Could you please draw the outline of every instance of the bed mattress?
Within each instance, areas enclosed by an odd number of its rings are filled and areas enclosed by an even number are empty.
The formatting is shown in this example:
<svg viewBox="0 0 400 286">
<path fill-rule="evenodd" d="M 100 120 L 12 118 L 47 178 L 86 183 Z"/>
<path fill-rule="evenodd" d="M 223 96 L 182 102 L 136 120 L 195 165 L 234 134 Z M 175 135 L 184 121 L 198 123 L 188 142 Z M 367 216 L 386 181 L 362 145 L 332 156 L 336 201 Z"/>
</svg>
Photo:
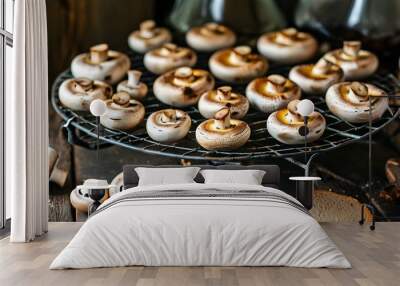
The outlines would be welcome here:
<svg viewBox="0 0 400 286">
<path fill-rule="evenodd" d="M 350 263 L 303 206 L 292 197 L 279 190 L 262 186 L 230 184 L 194 184 L 189 184 L 135 187 L 121 192 L 107 200 L 87 221 L 72 240 L 51 264 L 50 269 L 110 267 L 139 265 L 150 266 L 277 266 L 351 268 Z"/>
</svg>

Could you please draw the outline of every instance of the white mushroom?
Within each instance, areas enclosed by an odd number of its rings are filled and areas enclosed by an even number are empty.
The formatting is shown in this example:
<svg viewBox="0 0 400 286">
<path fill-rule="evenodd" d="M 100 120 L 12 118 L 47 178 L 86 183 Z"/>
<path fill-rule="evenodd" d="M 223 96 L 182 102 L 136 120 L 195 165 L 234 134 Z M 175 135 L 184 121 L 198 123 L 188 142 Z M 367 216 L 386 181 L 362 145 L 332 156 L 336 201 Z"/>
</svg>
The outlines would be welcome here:
<svg viewBox="0 0 400 286">
<path fill-rule="evenodd" d="M 118 92 L 113 95 L 112 99 L 106 101 L 106 107 L 107 105 L 106 113 L 100 117 L 100 123 L 104 126 L 111 129 L 125 130 L 129 130 L 133 129 L 143 121 L 145 113 L 145 109 L 143 105 L 138 101 L 130 98 L 129 94 L 125 92 Z"/>
<path fill-rule="evenodd" d="M 188 48 L 178 47 L 174 44 L 168 43 L 159 48 L 150 51 L 145 54 L 144 60 L 144 64 L 147 69 L 152 72 L 156 74 L 161 74 L 173 69 L 180 67 L 187 66 L 193 67 L 197 61 L 197 57 L 194 51 Z"/>
<path fill-rule="evenodd" d="M 330 87 L 326 94 L 326 104 L 331 112 L 343 120 L 353 123 L 363 123 L 369 121 L 369 99 L 371 96 L 371 119 L 376 120 L 380 118 L 388 108 L 388 99 L 385 92 L 379 88 L 371 84 L 356 82 L 341 82 Z"/>
<path fill-rule="evenodd" d="M 236 40 L 236 35 L 232 30 L 225 26 L 220 24 L 214 23 L 207 23 L 202 26 L 192 28 L 187 32 L 186 37 L 186 41 L 190 47 L 198 51 L 206 52 L 210 52 L 229 47 L 235 44 Z"/>
<path fill-rule="evenodd" d="M 93 100 L 98 99 L 105 100 L 111 97 L 112 93 L 112 87 L 109 85 L 101 81 L 93 81 L 89 79 L 85 78 L 72 78 L 64 81 L 61 85 L 59 89 L 59 97 L 62 104 L 67 107 L 73 110 L 80 111 L 89 111 L 90 104 Z"/>
<path fill-rule="evenodd" d="M 268 77 L 258 78 L 249 83 L 246 89 L 246 95 L 251 105 L 261 111 L 266 113 L 270 113 L 279 109 L 286 107 L 291 100 L 298 99 L 301 97 L 301 90 L 297 84 L 290 80 L 280 75 L 273 74 L 275 75 L 269 75 Z"/>
<path fill-rule="evenodd" d="M 79 55 L 74 58 L 71 64 L 71 70 L 74 77 L 77 78 L 81 77 L 96 80 L 100 80 L 110 84 L 114 84 L 120 81 L 125 75 L 129 69 L 131 64 L 129 58 L 123 53 L 115 51 L 109 49 L 107 44 L 102 44 L 91 47 L 89 53 L 84 53 Z"/>
<path fill-rule="evenodd" d="M 318 49 L 318 44 L 315 38 L 310 34 L 298 31 L 294 28 L 288 28 L 280 31 L 267 33 L 263 35 L 258 39 L 257 46 L 259 52 L 269 60 L 282 64 L 294 64 L 303 62 L 312 59 L 315 55 Z"/>
<path fill-rule="evenodd" d="M 181 110 L 173 109 L 166 109 L 158 111 L 151 114 L 147 120 L 146 125 L 146 129 L 148 134 L 153 140 L 165 143 L 175 142 L 180 140 L 186 136 L 191 126 L 191 119 L 189 115 L 185 112 Z"/>
<path fill-rule="evenodd" d="M 251 132 L 250 128 L 246 122 L 230 118 L 230 109 L 225 107 L 216 113 L 214 119 L 209 119 L 201 123 L 196 130 L 196 140 L 202 147 L 208 150 L 233 150 L 241 147 L 247 142 L 250 136 Z"/>
<path fill-rule="evenodd" d="M 146 84 L 140 81 L 141 75 L 142 77 L 142 72 L 141 72 L 137 70 L 131 70 L 129 71 L 128 72 L 128 79 L 119 83 L 117 87 L 117 91 L 119 92 L 123 91 L 128 93 L 132 99 L 140 100 L 144 98 L 148 92 L 148 88 Z"/>
<path fill-rule="evenodd" d="M 213 89 L 215 82 L 212 76 L 207 71 L 198 69 L 193 69 L 189 67 L 183 67 L 170 71 L 157 78 L 153 86 L 153 90 L 156 97 L 162 102 L 169 105 L 179 107 L 183 107 L 196 104 L 199 98 L 203 93 Z"/>
<path fill-rule="evenodd" d="M 232 88 L 229 86 L 223 86 L 216 89 L 205 93 L 200 97 L 198 105 L 199 111 L 203 117 L 208 118 L 213 118 L 216 112 L 225 107 L 228 107 L 230 110 L 232 118 L 236 119 L 240 119 L 244 117 L 247 113 L 249 108 L 249 103 L 246 97 L 240 94 L 232 92 Z"/>
<path fill-rule="evenodd" d="M 324 57 L 329 61 L 341 67 L 344 72 L 345 78 L 347 80 L 351 80 L 362 79 L 367 77 L 373 74 L 377 69 L 379 65 L 379 61 L 376 55 L 368 51 L 361 49 L 361 42 L 357 41 L 345 41 L 342 49 L 335 50 L 327 53 Z"/>
<path fill-rule="evenodd" d="M 268 68 L 268 63 L 264 58 L 257 54 L 251 52 L 251 48 L 248 46 L 239 46 L 237 47 L 218 51 L 212 55 L 209 61 L 209 66 L 212 73 L 219 79 L 232 83 L 240 83 L 247 82 L 255 78 L 264 74 Z"/>
<path fill-rule="evenodd" d="M 292 100 L 286 108 L 276 111 L 269 116 L 267 122 L 267 128 L 270 135 L 281 143 L 288 144 L 300 144 L 304 143 L 305 137 L 301 131 L 304 129 L 304 118 L 297 111 L 297 106 L 300 101 L 298 100 Z M 307 142 L 312 142 L 318 140 L 323 135 L 326 125 L 325 118 L 318 112 L 314 111 L 308 116 L 308 120 L 306 138 Z"/>
<path fill-rule="evenodd" d="M 311 94 L 321 94 L 325 93 L 328 88 L 332 85 L 343 80 L 344 76 L 342 69 L 338 66 L 322 58 L 315 64 L 309 64 L 296 66 L 292 68 L 289 74 L 289 78 L 298 85 L 305 92 Z"/>
<path fill-rule="evenodd" d="M 168 29 L 160 27 L 156 27 L 156 23 L 152 20 L 146 20 L 140 24 L 140 29 L 131 33 L 129 36 L 128 41 L 129 47 L 133 50 L 140 53 L 145 53 L 153 49 L 160 47 L 166 43 L 171 42 L 172 38 L 171 34 Z"/>
</svg>

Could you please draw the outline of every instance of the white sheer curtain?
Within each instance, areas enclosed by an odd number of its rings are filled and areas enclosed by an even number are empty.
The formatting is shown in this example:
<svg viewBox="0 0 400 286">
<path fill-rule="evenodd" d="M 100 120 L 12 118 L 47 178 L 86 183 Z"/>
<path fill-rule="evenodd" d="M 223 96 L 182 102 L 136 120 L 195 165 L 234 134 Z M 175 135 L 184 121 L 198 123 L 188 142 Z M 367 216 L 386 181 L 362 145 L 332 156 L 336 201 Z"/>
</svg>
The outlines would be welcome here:
<svg viewBox="0 0 400 286">
<path fill-rule="evenodd" d="M 12 196 L 11 227 L 11 233 L 10 242 L 28 242 L 47 231 L 48 223 L 48 100 L 48 69 L 47 46 L 47 29 L 45 0 L 17 0 L 15 4 L 14 33 L 14 62 L 12 94 L 6 97 L 6 187 L 11 189 Z"/>
</svg>

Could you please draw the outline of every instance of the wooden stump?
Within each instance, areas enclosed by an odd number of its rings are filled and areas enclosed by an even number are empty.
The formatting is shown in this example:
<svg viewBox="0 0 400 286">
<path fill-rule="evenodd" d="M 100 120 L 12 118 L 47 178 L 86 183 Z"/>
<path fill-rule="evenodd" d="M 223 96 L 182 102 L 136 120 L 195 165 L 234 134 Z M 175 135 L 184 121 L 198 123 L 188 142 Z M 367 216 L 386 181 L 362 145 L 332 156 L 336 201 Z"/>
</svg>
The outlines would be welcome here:
<svg viewBox="0 0 400 286">
<path fill-rule="evenodd" d="M 316 190 L 313 197 L 314 201 L 314 206 L 310 211 L 313 216 L 317 221 L 322 222 L 336 222 L 340 223 L 347 222 L 357 223 L 360 219 L 361 208 L 362 204 L 357 200 L 349 196 L 338 194 L 331 191 L 325 190 Z M 368 222 L 372 220 L 372 216 L 371 212 L 367 209 L 365 209 L 365 217 Z"/>
</svg>

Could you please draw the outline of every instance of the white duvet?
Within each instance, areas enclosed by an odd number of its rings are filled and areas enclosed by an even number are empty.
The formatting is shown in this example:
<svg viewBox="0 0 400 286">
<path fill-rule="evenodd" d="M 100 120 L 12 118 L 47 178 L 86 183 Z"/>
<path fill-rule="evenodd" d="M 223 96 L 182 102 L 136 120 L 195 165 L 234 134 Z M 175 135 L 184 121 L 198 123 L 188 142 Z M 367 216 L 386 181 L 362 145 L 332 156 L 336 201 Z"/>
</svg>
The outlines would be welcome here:
<svg viewBox="0 0 400 286">
<path fill-rule="evenodd" d="M 108 267 L 135 265 L 156 266 L 278 266 L 351 268 L 350 264 L 320 226 L 311 216 L 288 204 L 254 198 L 236 198 L 232 197 L 222 198 L 157 198 L 116 202 L 133 192 L 180 190 L 204 191 L 210 189 L 221 191 L 260 190 L 279 195 L 295 201 L 292 197 L 278 190 L 261 186 L 221 184 L 183 184 L 175 185 L 136 187 L 122 192 L 112 197 L 101 206 L 103 210 L 89 218 L 69 244 L 51 264 L 50 269 Z"/>
</svg>

